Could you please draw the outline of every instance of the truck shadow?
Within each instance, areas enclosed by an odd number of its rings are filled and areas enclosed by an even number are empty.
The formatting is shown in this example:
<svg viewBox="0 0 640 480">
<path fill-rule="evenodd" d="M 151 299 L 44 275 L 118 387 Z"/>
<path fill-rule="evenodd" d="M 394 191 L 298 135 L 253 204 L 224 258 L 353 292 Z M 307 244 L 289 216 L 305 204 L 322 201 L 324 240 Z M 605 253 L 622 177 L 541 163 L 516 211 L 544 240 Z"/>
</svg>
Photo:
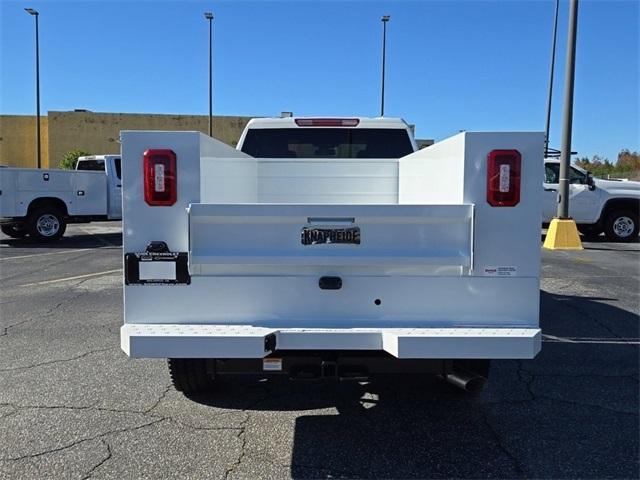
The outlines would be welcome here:
<svg viewBox="0 0 640 480">
<path fill-rule="evenodd" d="M 263 461 L 262 445 L 282 445 L 282 437 L 289 438 L 287 427 L 293 430 L 293 444 L 290 462 L 264 461 L 265 475 L 281 476 L 287 473 L 294 478 L 559 478 L 638 478 L 638 373 L 638 314 L 602 302 L 614 300 L 551 294 L 541 291 L 541 320 L 543 332 L 556 340 L 544 344 L 542 352 L 532 361 L 494 361 L 488 389 L 476 396 L 459 391 L 433 377 L 405 376 L 378 378 L 366 383 L 295 383 L 282 379 L 230 378 L 223 380 L 220 391 L 211 397 L 191 399 L 197 402 L 219 408 L 244 410 L 250 413 L 245 432 L 247 460 L 254 454 Z"/>
<path fill-rule="evenodd" d="M 50 243 L 44 243 L 35 241 L 28 237 L 20 239 L 13 239 L 6 237 L 0 239 L 0 244 L 18 248 L 27 249 L 31 248 L 62 249 L 92 248 L 111 247 L 122 247 L 122 233 L 117 232 L 115 233 L 102 233 L 98 234 L 86 233 L 63 236 L 60 240 Z"/>
</svg>

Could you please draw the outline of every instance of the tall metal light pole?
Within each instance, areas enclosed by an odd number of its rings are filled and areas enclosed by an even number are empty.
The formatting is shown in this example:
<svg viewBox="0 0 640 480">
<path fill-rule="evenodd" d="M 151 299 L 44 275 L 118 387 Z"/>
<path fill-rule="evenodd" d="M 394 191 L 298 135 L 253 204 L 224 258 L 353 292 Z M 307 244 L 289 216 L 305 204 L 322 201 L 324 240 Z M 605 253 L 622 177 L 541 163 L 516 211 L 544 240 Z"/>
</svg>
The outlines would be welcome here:
<svg viewBox="0 0 640 480">
<path fill-rule="evenodd" d="M 547 156 L 549 151 L 549 139 L 550 123 L 552 103 L 552 98 L 554 74 L 555 57 L 556 49 L 557 26 L 558 20 L 559 0 L 555 0 L 555 8 L 554 23 L 552 37 L 551 59 L 550 70 L 550 75 L 548 89 L 548 97 L 546 118 L 545 137 L 545 156 Z"/>
<path fill-rule="evenodd" d="M 381 110 L 380 117 L 384 116 L 385 96 L 385 77 L 386 55 L 386 27 L 387 23 L 390 19 L 390 15 L 384 15 L 381 19 L 383 26 L 383 31 L 382 54 L 382 70 L 381 93 Z"/>
<path fill-rule="evenodd" d="M 569 217 L 569 181 L 571 146 L 573 107 L 574 80 L 575 74 L 575 60 L 577 29 L 578 0 L 569 0 L 569 14 L 567 48 L 565 71 L 565 81 L 562 138 L 560 156 L 560 172 L 557 216 L 552 219 L 544 243 L 543 247 L 547 249 L 576 250 L 583 249 L 575 221 Z"/>
<path fill-rule="evenodd" d="M 557 214 L 558 218 L 563 219 L 569 219 L 569 171 L 571 148 L 574 85 L 575 69 L 575 59 L 577 30 L 578 0 L 570 0 L 569 5 L 569 19 L 567 43 L 567 53 L 565 71 L 564 108 L 563 119 L 560 170 L 559 191 L 559 200 Z"/>
<path fill-rule="evenodd" d="M 209 136 L 213 137 L 212 109 L 212 22 L 214 17 L 212 12 L 205 12 L 204 17 L 208 20 L 209 24 Z"/>
<path fill-rule="evenodd" d="M 35 17 L 35 37 L 36 59 L 36 142 L 37 164 L 37 168 L 41 169 L 41 144 L 40 121 L 40 97 L 39 74 L 39 26 L 38 22 L 39 16 L 39 12 L 31 8 L 25 8 L 26 12 Z"/>
</svg>

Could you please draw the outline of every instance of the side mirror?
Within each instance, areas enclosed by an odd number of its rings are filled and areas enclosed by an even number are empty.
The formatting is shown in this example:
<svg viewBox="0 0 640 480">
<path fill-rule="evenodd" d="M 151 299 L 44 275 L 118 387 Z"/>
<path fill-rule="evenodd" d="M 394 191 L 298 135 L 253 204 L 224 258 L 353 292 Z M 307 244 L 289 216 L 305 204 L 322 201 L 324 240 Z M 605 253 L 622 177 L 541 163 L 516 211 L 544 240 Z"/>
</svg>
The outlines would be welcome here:
<svg viewBox="0 0 640 480">
<path fill-rule="evenodd" d="M 591 191 L 595 190 L 596 188 L 595 182 L 593 176 L 591 172 L 587 172 L 586 182 L 588 186 Z"/>
</svg>

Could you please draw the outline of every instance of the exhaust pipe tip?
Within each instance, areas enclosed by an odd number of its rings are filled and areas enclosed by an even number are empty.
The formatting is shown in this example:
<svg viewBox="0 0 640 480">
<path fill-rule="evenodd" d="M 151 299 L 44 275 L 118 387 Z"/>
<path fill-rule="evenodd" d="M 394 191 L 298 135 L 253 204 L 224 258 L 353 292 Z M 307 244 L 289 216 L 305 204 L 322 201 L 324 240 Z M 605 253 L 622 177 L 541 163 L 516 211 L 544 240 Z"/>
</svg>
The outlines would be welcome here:
<svg viewBox="0 0 640 480">
<path fill-rule="evenodd" d="M 465 391 L 471 393 L 477 393 L 483 390 L 487 382 L 485 377 L 460 369 L 454 369 L 453 371 L 444 375 L 439 376 L 452 385 Z"/>
</svg>

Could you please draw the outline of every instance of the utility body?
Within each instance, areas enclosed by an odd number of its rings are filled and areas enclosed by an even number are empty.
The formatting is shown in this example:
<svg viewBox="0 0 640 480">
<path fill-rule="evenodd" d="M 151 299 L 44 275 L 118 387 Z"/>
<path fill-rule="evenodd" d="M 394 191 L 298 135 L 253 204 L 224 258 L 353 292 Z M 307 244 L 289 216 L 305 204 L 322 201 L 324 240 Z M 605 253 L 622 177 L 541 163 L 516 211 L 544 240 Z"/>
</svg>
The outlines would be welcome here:
<svg viewBox="0 0 640 480">
<path fill-rule="evenodd" d="M 539 294 L 542 153 L 543 133 L 463 133 L 418 151 L 408 125 L 398 118 L 284 118 L 251 120 L 236 149 L 197 132 L 121 132 L 123 171 L 124 324 L 121 330 L 121 348 L 133 358 L 167 358 L 175 387 L 189 394 L 213 388 L 216 376 L 227 373 L 284 373 L 294 378 L 336 377 L 362 379 L 378 373 L 423 372 L 438 374 L 467 389 L 484 383 L 490 359 L 531 359 L 540 351 Z"/>
<path fill-rule="evenodd" d="M 56 241 L 64 235 L 67 223 L 85 223 L 93 221 L 120 220 L 122 215 L 121 172 L 121 155 L 81 156 L 76 165 L 76 170 L 46 169 L 0 168 L 0 223 L 3 233 L 14 238 L 21 238 L 28 235 L 37 241 L 46 242 Z"/>
<path fill-rule="evenodd" d="M 569 169 L 569 215 L 577 224 L 579 231 L 588 236 L 597 236 L 603 232 L 610 241 L 629 242 L 637 240 L 639 231 L 640 182 L 615 180 L 607 180 L 595 178 L 587 171 L 573 164 Z M 545 161 L 545 170 L 543 200 L 543 223 L 549 223 L 557 213 L 557 196 L 559 181 L 560 161 L 548 157 Z"/>
</svg>

